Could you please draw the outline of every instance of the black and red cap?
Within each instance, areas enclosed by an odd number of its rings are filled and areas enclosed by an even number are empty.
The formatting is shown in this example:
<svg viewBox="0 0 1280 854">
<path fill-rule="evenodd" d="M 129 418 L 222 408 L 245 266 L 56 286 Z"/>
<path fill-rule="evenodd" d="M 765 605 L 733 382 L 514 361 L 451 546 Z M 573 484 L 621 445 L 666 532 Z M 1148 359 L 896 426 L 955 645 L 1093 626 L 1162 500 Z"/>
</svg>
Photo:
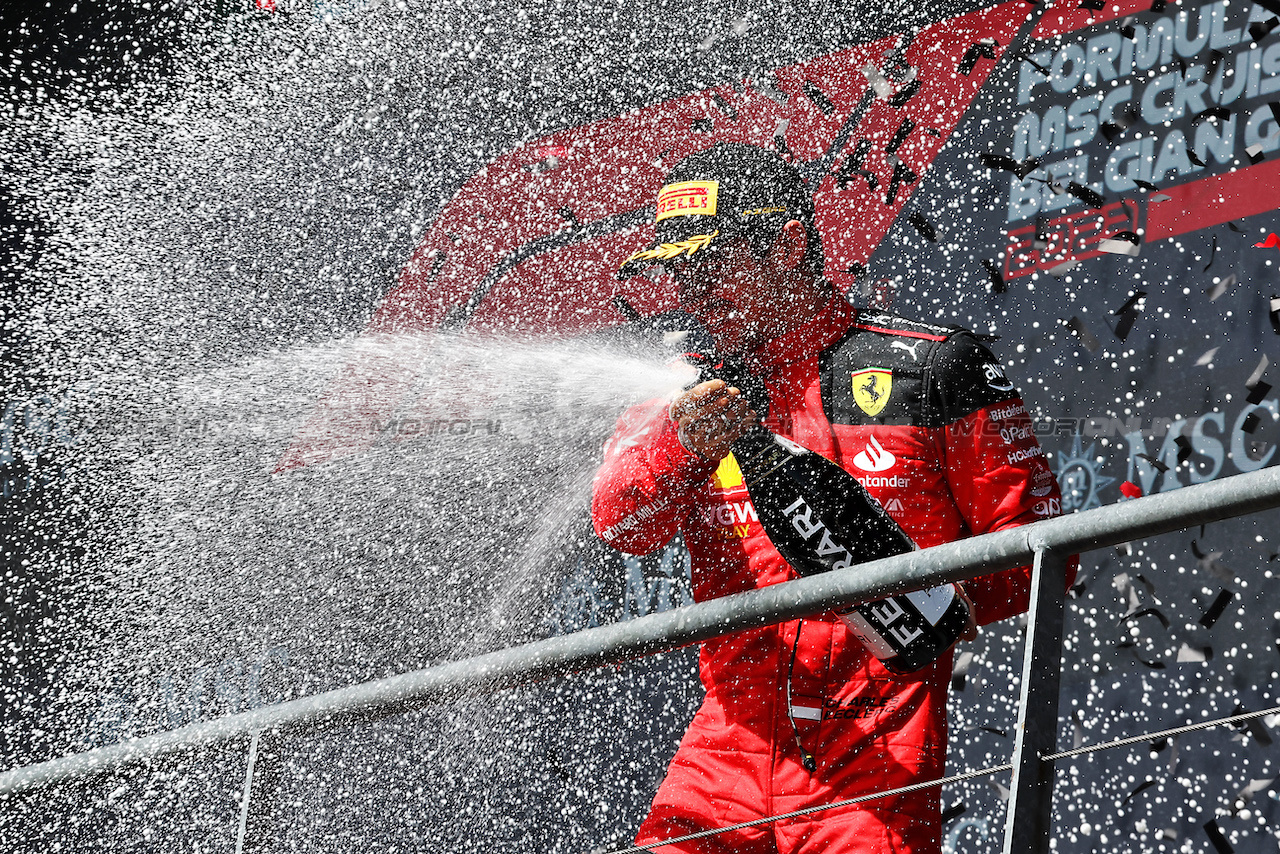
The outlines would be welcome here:
<svg viewBox="0 0 1280 854">
<path fill-rule="evenodd" d="M 670 170 L 658 195 L 655 213 L 654 244 L 627 257 L 621 266 L 618 276 L 625 278 L 653 265 L 695 255 L 717 242 L 737 236 L 746 236 L 761 253 L 769 247 L 787 221 L 795 219 L 812 231 L 814 224 L 814 207 L 809 188 L 798 170 L 772 151 L 741 143 L 722 143 L 688 156 Z"/>
</svg>

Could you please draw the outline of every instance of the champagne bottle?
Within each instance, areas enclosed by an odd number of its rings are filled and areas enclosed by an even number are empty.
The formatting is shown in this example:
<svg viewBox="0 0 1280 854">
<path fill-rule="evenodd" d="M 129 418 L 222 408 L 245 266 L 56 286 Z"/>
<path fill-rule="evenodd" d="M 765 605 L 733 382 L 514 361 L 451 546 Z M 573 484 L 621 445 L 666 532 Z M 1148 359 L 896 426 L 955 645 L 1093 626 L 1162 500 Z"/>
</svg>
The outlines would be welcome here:
<svg viewBox="0 0 1280 854">
<path fill-rule="evenodd" d="M 852 475 L 819 454 L 756 425 L 730 446 L 763 529 L 777 550 L 799 574 L 807 576 L 911 551 L 916 547 L 910 538 Z M 928 666 L 957 641 L 969 623 L 969 607 L 952 583 L 857 605 L 838 615 L 888 671 L 907 675 Z M 766 412 L 767 396 L 762 384 L 739 364 L 698 353 L 687 357 L 699 367 L 702 379 L 719 378 L 740 389 L 758 414 Z"/>
</svg>

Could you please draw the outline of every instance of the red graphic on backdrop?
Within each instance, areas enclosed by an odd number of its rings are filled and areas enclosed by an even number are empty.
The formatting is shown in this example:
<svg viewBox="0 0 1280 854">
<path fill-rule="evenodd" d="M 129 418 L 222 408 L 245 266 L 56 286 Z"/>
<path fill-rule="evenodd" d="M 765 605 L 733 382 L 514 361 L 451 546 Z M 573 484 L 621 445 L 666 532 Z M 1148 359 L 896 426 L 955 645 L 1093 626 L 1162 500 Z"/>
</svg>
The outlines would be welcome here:
<svg viewBox="0 0 1280 854">
<path fill-rule="evenodd" d="M 1024 2 L 1014 1 L 928 26 L 912 38 L 893 36 L 774 71 L 771 78 L 721 86 L 548 136 L 496 159 L 465 183 L 422 240 L 369 325 L 368 332 L 422 331 L 447 327 L 496 332 L 578 334 L 624 321 L 614 299 L 618 295 L 645 316 L 676 308 L 671 282 L 638 275 L 622 283 L 615 275 L 620 263 L 647 243 L 655 195 L 668 168 L 684 156 L 723 140 L 778 147 L 811 176 L 830 280 L 847 287 L 890 228 L 1028 15 Z M 344 427 L 344 422 L 369 424 L 403 415 L 412 404 L 416 378 L 353 363 L 335 383 L 278 467 L 286 469 L 355 452 L 374 443 L 377 435 Z M 400 401 L 389 414 L 387 400 Z"/>
</svg>

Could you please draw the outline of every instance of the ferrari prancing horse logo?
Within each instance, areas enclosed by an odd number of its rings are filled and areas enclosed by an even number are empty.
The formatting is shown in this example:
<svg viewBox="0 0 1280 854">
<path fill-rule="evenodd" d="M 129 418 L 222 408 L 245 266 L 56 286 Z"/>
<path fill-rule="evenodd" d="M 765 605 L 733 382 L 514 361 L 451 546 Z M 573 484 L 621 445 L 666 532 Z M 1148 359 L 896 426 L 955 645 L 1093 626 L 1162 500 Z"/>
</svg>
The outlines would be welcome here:
<svg viewBox="0 0 1280 854">
<path fill-rule="evenodd" d="M 886 406 L 892 387 L 892 374 L 890 370 L 878 367 L 871 367 L 852 373 L 851 378 L 854 400 L 862 411 L 873 417 L 879 414 Z"/>
</svg>

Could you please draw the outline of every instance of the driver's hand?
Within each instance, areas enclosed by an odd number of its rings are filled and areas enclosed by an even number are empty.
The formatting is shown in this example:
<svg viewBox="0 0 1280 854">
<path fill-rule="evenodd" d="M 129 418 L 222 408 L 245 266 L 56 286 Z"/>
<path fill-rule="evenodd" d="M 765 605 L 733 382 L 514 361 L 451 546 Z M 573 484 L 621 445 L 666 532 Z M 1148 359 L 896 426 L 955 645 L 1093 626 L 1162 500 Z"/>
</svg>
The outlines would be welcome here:
<svg viewBox="0 0 1280 854">
<path fill-rule="evenodd" d="M 729 454 L 731 443 L 758 422 L 758 416 L 748 405 L 738 388 L 727 385 L 723 380 L 713 379 L 694 386 L 677 397 L 670 407 L 670 415 L 679 428 L 679 439 L 686 449 L 712 462 L 718 462 Z"/>
</svg>

